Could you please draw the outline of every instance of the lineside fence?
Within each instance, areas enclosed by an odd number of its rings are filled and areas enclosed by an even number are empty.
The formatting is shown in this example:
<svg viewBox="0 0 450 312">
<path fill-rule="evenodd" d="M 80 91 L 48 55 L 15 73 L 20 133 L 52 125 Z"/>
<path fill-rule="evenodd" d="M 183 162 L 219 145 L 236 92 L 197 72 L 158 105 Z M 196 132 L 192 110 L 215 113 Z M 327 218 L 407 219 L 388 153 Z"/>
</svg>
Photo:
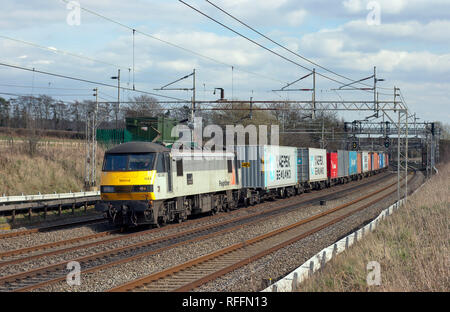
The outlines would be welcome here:
<svg viewBox="0 0 450 312">
<path fill-rule="evenodd" d="M 33 210 L 44 211 L 44 219 L 46 219 L 48 210 L 57 210 L 60 217 L 63 209 L 72 209 L 72 215 L 75 209 L 83 206 L 86 213 L 88 206 L 93 205 L 100 200 L 100 191 L 92 191 L 90 192 L 64 193 L 28 195 L 14 196 L 8 196 L 0 197 L 0 215 L 10 215 L 12 219 L 13 224 L 16 220 L 16 214 L 28 214 L 30 220 L 31 218 Z"/>
</svg>

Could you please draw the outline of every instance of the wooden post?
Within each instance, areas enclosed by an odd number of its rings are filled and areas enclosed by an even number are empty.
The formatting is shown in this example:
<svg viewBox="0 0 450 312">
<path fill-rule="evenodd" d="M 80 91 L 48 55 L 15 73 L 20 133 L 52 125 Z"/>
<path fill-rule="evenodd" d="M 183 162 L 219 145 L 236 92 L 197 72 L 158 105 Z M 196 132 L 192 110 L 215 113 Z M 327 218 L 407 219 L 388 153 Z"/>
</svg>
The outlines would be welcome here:
<svg viewBox="0 0 450 312">
<path fill-rule="evenodd" d="M 74 215 L 75 203 L 73 203 L 72 206 L 72 215 Z"/>
<path fill-rule="evenodd" d="M 30 206 L 29 211 L 28 215 L 29 213 L 29 219 L 31 222 L 32 214 L 32 209 Z"/>
<path fill-rule="evenodd" d="M 58 206 L 58 215 L 61 216 L 62 212 L 62 206 L 60 203 Z"/>
<path fill-rule="evenodd" d="M 15 222 L 15 215 L 16 213 L 15 208 L 12 212 L 12 218 L 11 221 L 13 225 Z"/>
<path fill-rule="evenodd" d="M 44 208 L 44 219 L 48 218 L 47 217 L 47 205 L 45 205 Z"/>
</svg>

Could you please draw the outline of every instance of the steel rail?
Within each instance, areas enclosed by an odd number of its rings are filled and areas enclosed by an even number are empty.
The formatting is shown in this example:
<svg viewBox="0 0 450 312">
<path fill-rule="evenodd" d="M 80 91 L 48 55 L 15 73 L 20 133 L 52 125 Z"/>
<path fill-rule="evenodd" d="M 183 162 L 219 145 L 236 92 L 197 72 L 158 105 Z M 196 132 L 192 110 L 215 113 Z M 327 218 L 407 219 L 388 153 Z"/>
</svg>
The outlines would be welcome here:
<svg viewBox="0 0 450 312">
<path fill-rule="evenodd" d="M 93 219 L 77 221 L 60 224 L 53 225 L 36 228 L 20 231 L 6 233 L 0 234 L 0 239 L 16 237 L 23 236 L 40 232 L 45 232 L 63 228 L 68 227 L 80 225 L 91 224 L 102 222 L 106 221 L 103 216 L 101 217 L 97 217 Z"/>
<path fill-rule="evenodd" d="M 347 217 L 356 212 L 366 208 L 396 192 L 392 191 L 387 194 L 368 203 L 357 209 L 350 212 L 316 228 L 286 241 L 249 257 L 246 257 L 238 262 L 235 261 L 236 257 L 231 257 L 232 264 L 220 270 L 214 269 L 210 266 L 203 270 L 200 266 L 211 261 L 216 261 L 219 257 L 228 256 L 238 251 L 253 245 L 264 240 L 296 228 L 302 225 L 329 215 L 335 212 L 351 206 L 382 192 L 397 184 L 396 182 L 385 187 L 354 200 L 323 212 L 290 225 L 259 236 L 241 243 L 230 246 L 209 254 L 154 274 L 139 279 L 111 289 L 112 292 L 123 291 L 130 291 L 168 277 L 174 277 L 178 272 L 189 273 L 189 269 L 193 268 L 191 275 L 185 278 L 181 276 L 179 280 L 190 279 L 193 273 L 194 277 L 198 272 L 214 270 L 214 272 L 188 283 L 183 283 L 182 287 L 176 287 L 168 290 L 183 291 L 188 291 L 218 277 L 256 260 L 270 253 L 331 225 Z M 226 263 L 230 261 L 224 260 Z"/>
<path fill-rule="evenodd" d="M 73 260 L 82 263 L 88 263 L 99 259 L 113 257 L 125 252 L 131 252 L 141 248 L 176 239 L 182 237 L 186 238 L 188 234 L 192 235 L 222 226 L 243 220 L 248 219 L 257 215 L 270 214 L 271 211 L 278 210 L 291 206 L 297 207 L 299 203 L 290 203 L 284 206 L 271 208 L 269 211 L 257 212 L 256 214 L 244 216 L 234 219 L 221 222 L 220 224 L 206 225 L 200 228 L 194 229 L 181 233 L 174 234 L 170 236 L 154 239 L 149 241 L 141 242 L 135 244 L 106 251 L 93 255 L 83 257 Z M 234 230 L 241 227 L 246 226 L 252 223 L 261 222 L 261 218 L 256 220 L 221 230 L 201 236 L 194 237 L 185 241 L 181 241 L 173 243 L 155 250 L 151 250 L 143 253 L 118 259 L 83 270 L 82 274 L 102 269 L 127 262 L 150 255 L 185 244 L 208 238 L 217 235 Z M 48 274 L 59 269 L 63 271 L 65 267 L 70 261 L 64 261 L 56 264 L 0 278 L 0 285 L 8 284 L 41 274 Z M 64 273 L 63 276 L 39 282 L 29 286 L 16 289 L 13 291 L 26 291 L 42 287 L 56 282 L 65 280 L 66 277 Z M 268 219 L 274 216 L 270 215 L 265 218 Z M 360 190 L 353 190 L 351 193 L 356 192 Z M 369 182 L 363 185 L 369 184 Z M 238 212 L 239 210 L 234 211 Z"/>
<path fill-rule="evenodd" d="M 181 225 L 179 224 L 175 224 L 169 225 L 164 228 L 147 230 L 142 232 L 134 233 L 124 236 L 111 238 L 97 242 L 88 243 L 71 247 L 29 256 L 23 258 L 4 261 L 0 262 L 0 267 L 8 265 L 21 263 L 30 260 L 72 251 L 77 249 L 86 248 L 102 244 L 114 242 L 120 240 L 124 240 L 136 236 L 140 236 L 156 232 L 173 227 L 179 227 L 188 225 L 192 225 L 199 222 L 208 221 L 205 217 L 204 219 L 191 220 L 188 222 Z M 8 251 L 0 253 L 0 259 L 31 252 L 34 251 L 47 249 L 69 244 L 75 242 L 94 239 L 117 233 L 118 231 L 114 230 L 79 237 L 67 240 L 60 241 Z M 355 187 L 358 189 L 349 191 L 349 188 L 345 188 L 339 192 L 346 193 L 342 196 L 347 196 L 359 191 L 359 189 L 371 185 L 387 178 L 390 175 L 386 175 L 379 179 L 360 184 Z M 282 210 L 290 205 L 285 205 L 262 211 L 262 213 L 269 213 L 276 210 Z M 314 198 L 302 198 L 297 204 L 307 203 L 314 200 Z M 247 210 L 255 209 L 252 207 L 247 207 L 230 212 L 229 214 Z M 320 194 L 318 195 L 323 199 L 330 194 Z M 248 215 L 246 217 L 252 217 L 258 214 Z M 215 218 L 212 215 L 210 219 Z"/>
</svg>

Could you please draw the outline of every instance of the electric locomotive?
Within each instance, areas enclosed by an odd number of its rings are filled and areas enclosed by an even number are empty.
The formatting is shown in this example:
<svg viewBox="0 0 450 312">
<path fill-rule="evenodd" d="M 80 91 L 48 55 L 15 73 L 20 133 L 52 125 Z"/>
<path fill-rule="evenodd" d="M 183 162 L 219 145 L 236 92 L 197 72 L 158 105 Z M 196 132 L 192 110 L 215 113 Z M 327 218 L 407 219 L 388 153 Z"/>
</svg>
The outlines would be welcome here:
<svg viewBox="0 0 450 312">
<path fill-rule="evenodd" d="M 212 153 L 198 152 L 184 152 L 172 153 L 171 149 L 155 143 L 145 142 L 129 142 L 117 146 L 105 152 L 101 177 L 101 202 L 96 204 L 96 210 L 104 213 L 114 224 L 123 226 L 145 224 L 159 225 L 167 222 L 176 221 L 180 222 L 186 219 L 188 215 L 209 212 L 215 212 L 236 208 L 239 198 L 240 183 L 236 157 L 234 153 L 217 152 Z"/>
</svg>

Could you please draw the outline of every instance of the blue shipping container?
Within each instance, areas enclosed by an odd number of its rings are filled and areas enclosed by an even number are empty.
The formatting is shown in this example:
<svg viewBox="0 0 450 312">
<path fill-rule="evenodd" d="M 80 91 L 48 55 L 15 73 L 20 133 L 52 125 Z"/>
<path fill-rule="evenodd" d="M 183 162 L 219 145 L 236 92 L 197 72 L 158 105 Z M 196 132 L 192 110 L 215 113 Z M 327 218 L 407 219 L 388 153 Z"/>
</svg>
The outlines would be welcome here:
<svg viewBox="0 0 450 312">
<path fill-rule="evenodd" d="M 384 167 L 383 162 L 384 164 L 383 157 L 383 153 L 378 153 L 379 155 L 379 163 L 380 169 Z"/>
<path fill-rule="evenodd" d="M 355 151 L 349 151 L 349 175 L 352 175 L 357 174 L 357 152 Z"/>
</svg>

